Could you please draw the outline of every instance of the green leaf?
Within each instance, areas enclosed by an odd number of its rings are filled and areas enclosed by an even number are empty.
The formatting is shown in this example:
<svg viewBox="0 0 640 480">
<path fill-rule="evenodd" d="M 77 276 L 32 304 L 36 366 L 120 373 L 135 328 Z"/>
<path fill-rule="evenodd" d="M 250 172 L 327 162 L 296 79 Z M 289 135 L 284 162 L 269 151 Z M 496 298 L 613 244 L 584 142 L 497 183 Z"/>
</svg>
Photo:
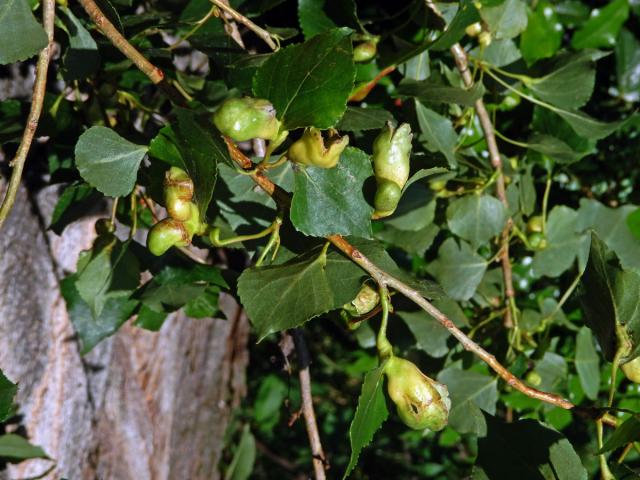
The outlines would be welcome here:
<svg viewBox="0 0 640 480">
<path fill-rule="evenodd" d="M 623 268 L 640 271 L 640 239 L 634 236 L 627 224 L 627 217 L 638 208 L 632 205 L 627 205 L 617 208 L 609 208 L 595 200 L 585 198 L 580 201 L 580 206 L 577 227 L 580 231 L 588 229 L 593 229 L 609 248 L 614 250 L 620 261 Z"/>
<path fill-rule="evenodd" d="M 546 225 L 546 236 L 548 244 L 546 248 L 535 253 L 532 265 L 532 274 L 538 278 L 544 276 L 555 278 L 571 268 L 577 256 L 581 265 L 581 271 L 586 262 L 586 253 L 589 247 L 589 239 L 587 235 L 578 233 L 578 212 L 563 205 L 558 205 L 553 208 L 548 217 Z"/>
<path fill-rule="evenodd" d="M 175 126 L 175 133 L 176 143 L 184 163 L 184 168 L 193 180 L 195 193 L 194 199 L 204 220 L 206 216 L 207 209 L 212 198 L 217 177 L 218 165 L 224 163 L 233 165 L 226 146 L 219 133 L 213 127 L 211 123 L 206 124 L 189 111 L 181 109 L 177 111 L 177 122 Z"/>
<path fill-rule="evenodd" d="M 425 48 L 429 46 L 430 50 L 439 51 L 448 50 L 464 36 L 466 27 L 480 20 L 480 16 L 472 0 L 463 0 L 459 2 L 458 9 L 453 19 L 449 24 L 443 34 L 434 41 L 431 45 L 427 44 Z"/>
<path fill-rule="evenodd" d="M 491 415 L 485 415 L 488 429 L 486 436 L 478 440 L 478 465 L 482 467 L 489 479 L 550 480 L 587 480 L 587 473 L 574 449 L 566 438 L 555 430 L 535 420 L 522 420 L 512 423 L 505 423 Z"/>
<path fill-rule="evenodd" d="M 49 229 L 58 235 L 61 235 L 66 226 L 83 217 L 103 196 L 86 183 L 76 182 L 66 187 L 59 197 L 53 212 Z"/>
<path fill-rule="evenodd" d="M 109 295 L 99 315 L 94 316 L 89 305 L 82 299 L 76 287 L 77 275 L 75 274 L 64 278 L 61 283 L 61 292 L 65 300 L 71 321 L 82 343 L 81 354 L 86 354 L 102 340 L 114 334 L 119 328 L 133 313 L 139 301 L 129 299 L 129 292 Z"/>
<path fill-rule="evenodd" d="M 385 396 L 383 392 L 383 383 L 384 377 L 383 372 L 384 364 L 367 373 L 364 380 L 355 415 L 350 427 L 349 434 L 351 446 L 351 453 L 350 460 L 342 479 L 346 479 L 355 467 L 357 463 L 361 450 L 370 443 L 375 433 L 382 425 L 388 417 L 388 410 L 386 404 Z"/>
<path fill-rule="evenodd" d="M 640 240 L 640 208 L 638 208 L 629 213 L 626 218 L 626 223 L 628 227 L 631 232 L 636 238 L 636 239 Z"/>
<path fill-rule="evenodd" d="M 253 471 L 256 455 L 256 448 L 255 439 L 248 425 L 245 425 L 243 432 L 238 445 L 235 451 L 234 456 L 225 474 L 225 480 L 246 480 L 250 478 Z"/>
<path fill-rule="evenodd" d="M 447 340 L 450 335 L 449 331 L 442 326 L 439 322 L 425 312 L 421 310 L 413 312 L 398 312 L 398 314 L 406 324 L 416 340 L 416 347 L 422 350 L 429 355 L 436 358 L 445 356 L 449 351 L 447 344 Z"/>
<path fill-rule="evenodd" d="M 355 76 L 355 66 L 353 62 L 351 42 L 348 29 L 335 29 L 315 36 L 306 42 L 284 48 L 273 54 L 258 70 L 254 79 L 253 91 L 256 97 L 269 99 L 275 107 L 278 118 L 283 121 L 283 128 L 290 129 L 310 126 L 325 129 L 336 125 L 346 109 L 346 102 L 352 90 Z"/>
<path fill-rule="evenodd" d="M 344 257 L 335 252 L 323 253 L 316 249 L 280 265 L 261 267 L 255 267 L 244 270 L 238 281 L 238 293 L 260 340 L 271 333 L 295 327 L 318 315 L 340 307 L 354 298 L 358 291 L 363 271 L 354 271 L 344 264 Z"/>
<path fill-rule="evenodd" d="M 527 26 L 527 17 L 526 4 L 521 0 L 506 0 L 499 5 L 490 7 L 483 7 L 480 11 L 480 15 L 487 24 L 491 32 L 496 39 L 509 39 L 515 37 L 525 30 Z"/>
<path fill-rule="evenodd" d="M 485 92 L 485 90 L 481 83 L 475 83 L 472 88 L 468 90 L 436 83 L 428 80 L 418 81 L 409 79 L 405 79 L 400 82 L 397 91 L 398 95 L 406 97 L 416 97 L 420 102 L 429 103 L 452 103 L 465 106 L 473 106 L 476 100 L 482 97 Z"/>
<path fill-rule="evenodd" d="M 405 78 L 415 81 L 421 81 L 426 79 L 431 75 L 429 53 L 427 49 L 423 52 L 414 56 L 399 66 L 399 70 Z"/>
<path fill-rule="evenodd" d="M 375 233 L 375 237 L 407 252 L 422 257 L 433 242 L 440 230 L 438 226 L 434 224 L 430 224 L 416 231 L 399 229 L 390 225 L 385 225 L 384 230 Z"/>
<path fill-rule="evenodd" d="M 36 54 L 48 45 L 47 35 L 44 30 L 34 17 L 27 0 L 5 0 L 0 7 L 0 46 L 0 64 L 8 64 L 24 60 Z"/>
<path fill-rule="evenodd" d="M 471 298 L 480 283 L 487 268 L 487 261 L 472 250 L 468 243 L 463 241 L 458 245 L 453 238 L 449 238 L 442 245 L 438 253 L 438 258 L 429 265 L 428 270 L 441 284 L 448 296 L 456 300 L 467 300 Z"/>
<path fill-rule="evenodd" d="M 493 377 L 469 370 L 461 370 L 452 366 L 438 373 L 437 380 L 447 385 L 451 399 L 452 404 L 449 416 L 449 425 L 459 433 L 471 433 L 477 435 L 483 435 L 486 431 L 486 425 L 482 410 L 489 413 L 494 414 L 498 397 L 497 386 L 497 380 Z"/>
<path fill-rule="evenodd" d="M 91 252 L 83 252 L 91 258 L 87 261 L 83 261 L 83 266 L 78 268 L 77 276 L 75 287 L 82 300 L 89 306 L 94 317 L 99 317 L 105 304 L 111 296 L 116 295 L 131 294 L 139 284 L 140 273 L 138 260 L 129 248 L 130 242 L 123 243 L 115 239 L 112 235 L 98 237 Z M 104 242 L 110 242 L 105 247 Z"/>
<path fill-rule="evenodd" d="M 136 181 L 137 173 L 140 163 L 147 152 L 147 147 L 134 144 L 123 138 L 110 128 L 95 126 L 85 131 L 79 138 L 75 148 L 76 165 L 83 179 L 107 196 L 117 197 L 127 195 L 132 191 Z"/>
<path fill-rule="evenodd" d="M 527 27 L 520 37 L 520 50 L 525 61 L 530 65 L 541 59 L 552 57 L 557 52 L 560 47 L 562 42 L 563 30 L 555 10 L 555 6 L 545 1 L 537 3 L 535 10 L 528 11 L 527 19 L 528 17 Z"/>
<path fill-rule="evenodd" d="M 540 152 L 559 164 L 569 164 L 577 162 L 586 155 L 586 152 L 578 152 L 572 149 L 571 147 L 561 140 L 549 135 L 535 133 L 527 141 L 528 148 L 534 151 Z"/>
<path fill-rule="evenodd" d="M 600 454 L 615 450 L 633 442 L 640 440 L 640 420 L 637 415 L 633 415 L 626 420 L 614 430 L 612 434 L 600 450 L 596 453 Z"/>
<path fill-rule="evenodd" d="M 221 274 L 220 270 L 216 267 L 205 265 L 195 265 L 190 268 L 186 268 L 174 266 L 167 266 L 154 276 L 152 280 L 140 288 L 136 295 L 146 306 L 156 312 L 171 312 L 191 303 L 192 308 L 198 299 L 208 301 L 205 297 L 209 297 L 214 287 L 226 288 L 227 285 Z"/>
<path fill-rule="evenodd" d="M 31 444 L 24 438 L 18 435 L 12 434 L 0 435 L 0 457 L 12 461 L 20 461 L 35 458 L 40 458 L 47 459 L 49 458 L 42 448 Z"/>
<path fill-rule="evenodd" d="M 298 0 L 298 17 L 300 26 L 306 39 L 310 39 L 314 36 L 337 27 L 333 20 L 324 12 L 325 0 Z"/>
<path fill-rule="evenodd" d="M 392 114 L 385 109 L 372 107 L 348 107 L 335 129 L 342 131 L 364 131 L 382 128 L 387 122 L 393 120 Z"/>
<path fill-rule="evenodd" d="M 263 432 L 271 432 L 278 423 L 281 415 L 280 414 L 284 402 L 288 395 L 289 390 L 287 384 L 278 376 L 274 374 L 269 374 L 262 379 L 256 397 L 254 407 L 254 418 L 259 428 Z"/>
<path fill-rule="evenodd" d="M 571 42 L 572 47 L 576 49 L 593 48 L 610 48 L 614 46 L 620 29 L 627 19 L 629 14 L 629 5 L 627 0 L 614 0 L 605 7 L 601 9 L 596 9 L 592 10 L 590 19 L 577 31 L 573 35 Z"/>
<path fill-rule="evenodd" d="M 454 201 L 449 205 L 446 212 L 449 229 L 458 236 L 470 242 L 472 246 L 476 249 L 501 232 L 506 221 L 506 213 L 503 204 L 493 196 L 485 195 L 470 194 Z"/>
<path fill-rule="evenodd" d="M 343 153 L 337 165 L 329 169 L 315 167 L 299 168 L 295 173 L 295 189 L 291 206 L 290 218 L 295 228 L 306 235 L 321 237 L 336 234 L 357 236 L 367 238 L 371 238 L 371 216 L 374 210 L 366 201 L 362 192 L 364 181 L 373 175 L 372 165 L 368 155 L 360 150 L 349 147 Z"/>
<path fill-rule="evenodd" d="M 169 314 L 163 311 L 158 312 L 143 303 L 138 310 L 134 324 L 136 326 L 151 331 L 159 331 L 167 317 Z"/>
<path fill-rule="evenodd" d="M 83 25 L 70 9 L 59 9 L 65 16 L 63 21 L 64 28 L 69 38 L 69 45 L 63 56 L 63 62 L 64 68 L 63 73 L 65 80 L 70 81 L 83 79 L 95 73 L 98 69 L 100 65 L 100 56 L 98 52 L 98 48 L 90 33 L 85 29 Z"/>
<path fill-rule="evenodd" d="M 623 28 L 621 31 L 615 46 L 616 72 L 616 77 L 620 96 L 628 102 L 637 102 L 640 98 L 640 77 L 637 73 L 640 68 L 640 43 L 636 38 L 633 33 Z"/>
<path fill-rule="evenodd" d="M 13 416 L 16 410 L 16 406 L 14 403 L 14 399 L 18 389 L 17 384 L 12 383 L 4 374 L 0 369 L 0 423 L 2 423 L 12 416 Z"/>
<path fill-rule="evenodd" d="M 607 137 L 625 124 L 626 120 L 610 122 L 603 122 L 595 119 L 580 111 L 573 111 L 554 109 L 553 111 L 563 118 L 572 128 L 578 135 L 586 138 L 598 140 Z"/>
<path fill-rule="evenodd" d="M 558 107 L 565 109 L 577 109 L 586 104 L 592 94 L 595 82 L 595 61 L 607 55 L 599 51 L 587 50 L 572 55 L 568 54 L 558 56 L 553 63 L 553 70 L 545 76 L 525 82 L 528 88 L 539 98 Z"/>
<path fill-rule="evenodd" d="M 582 387 L 587 397 L 593 400 L 597 400 L 600 383 L 600 369 L 599 356 L 595 349 L 591 332 L 587 327 L 582 327 L 579 331 L 576 340 L 576 349 L 575 364 Z"/>
<path fill-rule="evenodd" d="M 457 168 L 457 161 L 455 155 L 455 149 L 458 139 L 457 135 L 450 120 L 423 106 L 420 102 L 416 100 L 416 113 L 422 134 L 420 140 L 426 142 L 426 148 L 430 151 L 434 152 L 439 151 L 445 156 L 451 168 Z"/>
<path fill-rule="evenodd" d="M 617 331 L 620 326 L 624 326 L 627 334 L 631 349 L 630 354 L 621 360 L 629 360 L 635 358 L 640 351 L 640 299 L 637 294 L 640 289 L 640 274 L 630 271 L 625 271 L 618 267 L 615 256 L 606 246 L 596 233 L 592 233 L 589 260 L 581 281 L 580 299 L 586 323 L 598 339 L 604 358 L 611 362 L 617 349 Z"/>
<path fill-rule="evenodd" d="M 484 48 L 480 46 L 475 48 L 471 51 L 471 55 L 476 58 L 497 67 L 508 65 L 522 58 L 522 55 L 512 39 L 503 39 L 501 40 L 494 40 L 488 47 Z"/>
</svg>

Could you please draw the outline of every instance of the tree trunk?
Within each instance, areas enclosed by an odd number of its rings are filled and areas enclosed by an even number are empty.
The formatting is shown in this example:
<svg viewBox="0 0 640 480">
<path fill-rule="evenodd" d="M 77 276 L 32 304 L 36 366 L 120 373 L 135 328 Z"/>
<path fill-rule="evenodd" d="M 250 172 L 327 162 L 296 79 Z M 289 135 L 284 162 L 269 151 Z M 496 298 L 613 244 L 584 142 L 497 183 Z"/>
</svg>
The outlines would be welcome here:
<svg viewBox="0 0 640 480">
<path fill-rule="evenodd" d="M 39 475 L 55 465 L 45 478 L 142 480 L 149 479 L 219 479 L 218 465 L 223 445 L 223 438 L 232 410 L 244 393 L 248 330 L 247 318 L 232 297 L 223 294 L 220 304 L 228 320 L 212 319 L 196 320 L 173 314 L 158 333 L 153 333 L 126 325 L 115 335 L 99 344 L 90 354 L 82 358 L 59 288 L 59 281 L 68 271 L 74 271 L 79 251 L 91 247 L 95 217 L 79 221 L 68 227 L 60 237 L 45 230 L 56 200 L 55 188 L 48 188 L 32 199 L 21 189 L 12 213 L 0 234 L 0 367 L 11 380 L 19 383 L 18 399 L 21 431 L 35 444 L 41 446 L 54 461 L 32 460 L 8 467 L 8 478 L 20 479 Z"/>
</svg>

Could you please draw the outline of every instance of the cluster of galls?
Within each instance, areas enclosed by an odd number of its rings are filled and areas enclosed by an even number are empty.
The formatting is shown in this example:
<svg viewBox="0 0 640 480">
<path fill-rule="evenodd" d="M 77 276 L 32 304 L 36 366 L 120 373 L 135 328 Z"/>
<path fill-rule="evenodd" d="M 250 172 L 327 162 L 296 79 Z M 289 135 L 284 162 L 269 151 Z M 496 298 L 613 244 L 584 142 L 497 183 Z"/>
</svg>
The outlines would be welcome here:
<svg viewBox="0 0 640 480">
<path fill-rule="evenodd" d="M 375 218 L 382 218 L 392 214 L 396 209 L 409 175 L 412 134 L 409 124 L 402 124 L 396 130 L 389 122 L 373 142 L 373 163 L 377 185 L 377 189 L 374 200 Z M 244 141 L 256 138 L 268 140 L 272 149 L 280 145 L 290 133 L 282 128 L 281 122 L 276 118 L 276 109 L 266 100 L 246 97 L 226 100 L 213 115 L 213 122 L 220 132 L 236 141 Z M 338 164 L 341 155 L 349 143 L 349 136 L 341 137 L 335 129 L 330 129 L 325 132 L 313 127 L 305 128 L 301 137 L 291 144 L 286 154 L 289 160 L 300 165 L 323 168 L 333 168 Z"/>
<path fill-rule="evenodd" d="M 206 226 L 201 220 L 199 209 L 192 201 L 194 194 L 194 188 L 193 181 L 183 169 L 172 167 L 165 173 L 164 186 L 164 201 L 169 217 L 162 220 L 152 227 L 147 238 L 147 246 L 154 255 L 163 255 L 171 246 L 184 247 L 190 244 L 194 235 L 204 233 Z"/>
<path fill-rule="evenodd" d="M 429 429 L 433 431 L 442 430 L 447 424 L 451 403 L 446 385 L 440 383 L 423 374 L 417 366 L 408 360 L 392 355 L 384 361 L 383 373 L 386 377 L 388 397 L 395 403 L 398 416 L 404 424 L 413 429 L 420 430 Z M 349 329 L 356 329 L 368 314 L 373 311 L 380 301 L 380 294 L 366 282 L 353 300 L 343 306 L 341 314 Z"/>
</svg>

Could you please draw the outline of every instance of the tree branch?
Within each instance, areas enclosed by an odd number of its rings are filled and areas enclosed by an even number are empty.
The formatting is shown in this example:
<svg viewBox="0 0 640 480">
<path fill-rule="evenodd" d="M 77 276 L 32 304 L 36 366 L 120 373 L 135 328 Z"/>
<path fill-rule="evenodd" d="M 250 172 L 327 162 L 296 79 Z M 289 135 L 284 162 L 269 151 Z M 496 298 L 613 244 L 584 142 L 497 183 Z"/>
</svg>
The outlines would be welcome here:
<svg viewBox="0 0 640 480">
<path fill-rule="evenodd" d="M 91 19 L 101 31 L 123 55 L 129 59 L 155 84 L 159 86 L 172 101 L 178 105 L 185 106 L 186 102 L 177 89 L 170 84 L 166 79 L 162 70 L 150 62 L 132 45 L 128 41 L 108 19 L 93 0 L 79 0 L 79 2 Z"/>
<path fill-rule="evenodd" d="M 492 122 L 484 104 L 483 99 L 479 98 L 475 103 L 475 109 L 485 136 L 492 166 L 499 173 L 496 182 L 496 192 L 497 196 L 504 206 L 505 212 L 509 211 L 501 159 Z M 512 276 L 512 267 L 509 254 L 509 239 L 512 226 L 512 220 L 510 216 L 501 234 L 501 262 L 505 292 L 505 300 L 506 306 L 504 324 L 507 328 L 513 327 L 512 308 L 515 297 Z M 469 67 L 466 53 L 459 43 L 455 43 L 450 50 L 466 87 L 471 88 L 474 83 Z"/>
<path fill-rule="evenodd" d="M 297 355 L 302 403 L 302 411 L 305 422 L 312 454 L 315 476 L 316 480 L 325 480 L 325 457 L 321 442 L 314 410 L 311 392 L 311 384 L 309 367 L 310 363 L 310 359 L 308 349 L 301 329 L 296 328 L 291 331 Z"/>
<path fill-rule="evenodd" d="M 253 32 L 260 38 L 274 51 L 278 49 L 278 47 L 272 38 L 272 35 L 266 30 L 260 27 L 250 20 L 232 8 L 222 0 L 209 0 L 215 5 L 229 15 L 235 21 L 244 25 Z"/>
<path fill-rule="evenodd" d="M 25 129 L 18 149 L 14 158 L 9 164 L 13 169 L 0 210 L 0 229 L 8 216 L 13 206 L 20 183 L 25 163 L 37 128 L 43 105 L 46 87 L 48 68 L 54 46 L 53 42 L 55 9 L 55 0 L 44 0 L 42 4 L 44 29 L 47 36 L 48 42 L 39 55 L 36 69 L 31 106 Z"/>
<path fill-rule="evenodd" d="M 596 418 L 602 414 L 601 409 L 592 409 L 579 407 L 557 395 L 539 390 L 528 386 L 506 369 L 495 357 L 478 345 L 463 332 L 455 326 L 453 322 L 422 296 L 419 292 L 383 271 L 340 235 L 331 235 L 326 238 L 349 258 L 371 275 L 373 279 L 380 283 L 390 286 L 410 299 L 433 317 L 455 337 L 463 346 L 467 350 L 472 352 L 491 367 L 507 384 L 528 396 L 565 409 L 571 410 L 584 417 L 591 418 Z M 282 207 L 288 207 L 291 201 L 288 193 L 275 184 L 259 169 L 249 175 L 253 180 Z M 253 168 L 253 164 L 250 159 L 245 156 L 230 139 L 224 138 L 231 157 L 240 167 L 247 170 Z M 606 414 L 602 417 L 603 422 L 613 426 L 617 424 L 616 419 L 610 415 Z M 85 3 L 92 0 L 79 0 Z"/>
</svg>

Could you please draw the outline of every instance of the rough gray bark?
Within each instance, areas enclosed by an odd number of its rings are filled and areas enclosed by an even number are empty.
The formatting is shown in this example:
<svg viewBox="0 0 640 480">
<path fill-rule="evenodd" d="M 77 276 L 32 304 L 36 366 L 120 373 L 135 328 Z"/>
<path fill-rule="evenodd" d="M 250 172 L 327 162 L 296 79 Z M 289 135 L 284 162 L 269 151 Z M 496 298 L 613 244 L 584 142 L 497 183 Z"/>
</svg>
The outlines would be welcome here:
<svg viewBox="0 0 640 480">
<path fill-rule="evenodd" d="M 167 320 L 160 332 L 152 333 L 126 325 L 114 336 L 102 343 L 86 357 L 82 358 L 57 284 L 64 271 L 74 271 L 79 251 L 92 245 L 94 217 L 81 221 L 67 228 L 61 237 L 43 231 L 41 218 L 49 217 L 55 203 L 55 191 L 50 188 L 31 203 L 24 189 L 20 193 L 11 216 L 0 234 L 0 368 L 20 387 L 18 398 L 22 423 L 32 443 L 39 445 L 55 460 L 55 469 L 44 478 L 141 480 L 150 479 L 215 479 L 225 430 L 233 407 L 244 393 L 244 375 L 248 357 L 247 351 L 248 323 L 244 313 L 228 295 L 220 303 L 228 320 L 194 320 L 175 315 Z M 52 461 L 32 460 L 9 468 L 8 477 L 14 479 L 36 476 L 50 468 Z"/>
</svg>

